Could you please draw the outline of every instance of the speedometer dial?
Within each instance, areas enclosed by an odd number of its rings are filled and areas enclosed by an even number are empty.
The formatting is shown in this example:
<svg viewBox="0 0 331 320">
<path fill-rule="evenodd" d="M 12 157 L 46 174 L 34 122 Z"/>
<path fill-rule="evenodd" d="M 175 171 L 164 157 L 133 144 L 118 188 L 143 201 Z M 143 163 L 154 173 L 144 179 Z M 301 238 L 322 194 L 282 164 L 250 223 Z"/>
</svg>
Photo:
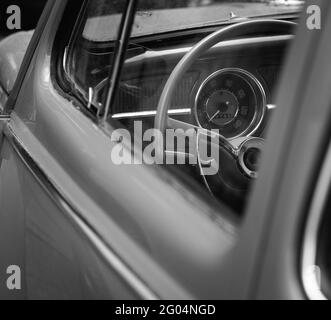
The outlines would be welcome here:
<svg viewBox="0 0 331 320">
<path fill-rule="evenodd" d="M 218 129 L 221 135 L 227 138 L 234 138 L 239 136 L 252 134 L 259 126 L 262 121 L 264 115 L 266 104 L 266 97 L 262 85 L 253 75 L 246 71 L 239 69 L 224 69 L 216 72 L 206 79 L 200 88 L 195 101 L 195 116 L 198 123 L 201 127 L 208 129 Z"/>
</svg>

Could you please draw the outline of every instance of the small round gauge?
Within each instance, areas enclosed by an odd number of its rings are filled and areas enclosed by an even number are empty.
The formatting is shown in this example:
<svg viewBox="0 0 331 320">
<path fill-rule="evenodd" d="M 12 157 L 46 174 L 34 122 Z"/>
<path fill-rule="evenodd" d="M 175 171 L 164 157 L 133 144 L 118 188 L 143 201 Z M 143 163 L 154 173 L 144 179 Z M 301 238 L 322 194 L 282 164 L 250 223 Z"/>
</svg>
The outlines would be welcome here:
<svg viewBox="0 0 331 320">
<path fill-rule="evenodd" d="M 229 69 L 231 68 L 218 71 L 213 74 L 204 81 L 198 92 L 195 103 L 195 115 L 197 123 L 202 127 L 210 130 L 215 129 L 219 130 L 220 134 L 229 139 L 245 135 L 251 134 L 256 131 L 262 121 L 265 112 L 266 102 L 266 97 L 262 86 L 258 80 L 250 73 L 241 69 Z"/>
</svg>

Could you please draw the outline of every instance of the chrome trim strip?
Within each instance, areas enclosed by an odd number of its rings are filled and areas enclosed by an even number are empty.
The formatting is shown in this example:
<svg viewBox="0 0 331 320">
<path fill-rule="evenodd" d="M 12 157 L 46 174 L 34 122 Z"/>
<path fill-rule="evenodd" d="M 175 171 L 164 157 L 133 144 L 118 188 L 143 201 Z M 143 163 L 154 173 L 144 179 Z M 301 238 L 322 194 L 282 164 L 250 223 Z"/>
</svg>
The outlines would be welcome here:
<svg viewBox="0 0 331 320">
<path fill-rule="evenodd" d="M 200 87 L 197 93 L 195 98 L 194 109 L 194 115 L 195 119 L 200 127 L 203 128 L 200 122 L 198 114 L 198 103 L 200 95 L 206 84 L 216 77 L 225 73 L 232 73 L 237 75 L 247 82 L 250 87 L 252 86 L 244 76 L 251 80 L 258 88 L 262 98 L 261 107 L 259 102 L 257 107 L 255 105 L 255 110 L 254 117 L 248 127 L 244 131 L 237 135 L 232 137 L 227 137 L 227 139 L 233 139 L 238 138 L 244 136 L 250 136 L 254 134 L 258 129 L 263 121 L 266 112 L 267 106 L 267 101 L 266 94 L 264 88 L 258 79 L 254 75 L 247 71 L 243 69 L 239 68 L 225 68 L 217 71 L 208 76 L 203 82 Z M 258 101 L 257 92 L 252 87 L 252 89 Z"/>
<path fill-rule="evenodd" d="M 66 198 L 64 195 L 59 192 L 55 185 L 47 175 L 33 159 L 29 152 L 25 148 L 22 142 L 15 134 L 10 125 L 6 125 L 4 132 L 6 137 L 14 150 L 36 180 L 60 209 L 77 225 L 104 260 L 122 279 L 141 299 L 148 300 L 157 300 L 160 298 L 134 272 L 120 257 L 103 239 L 97 232 L 75 208 Z"/>
<path fill-rule="evenodd" d="M 319 281 L 318 266 L 316 265 L 317 253 L 318 233 L 322 218 L 323 211 L 328 194 L 331 189 L 331 145 L 330 143 L 327 153 L 321 172 L 318 179 L 317 186 L 314 193 L 312 204 L 309 211 L 307 224 L 306 225 L 302 250 L 301 271 L 301 277 L 305 291 L 309 299 L 314 300 L 328 300 L 324 293 L 322 292 Z"/>
<path fill-rule="evenodd" d="M 135 112 L 119 113 L 112 115 L 112 119 L 126 119 L 137 118 L 152 117 L 156 116 L 157 111 L 156 110 L 154 111 L 143 111 Z M 173 109 L 168 111 L 168 114 L 171 115 L 187 115 L 191 114 L 191 110 L 190 108 L 186 108 L 184 109 Z"/>
</svg>

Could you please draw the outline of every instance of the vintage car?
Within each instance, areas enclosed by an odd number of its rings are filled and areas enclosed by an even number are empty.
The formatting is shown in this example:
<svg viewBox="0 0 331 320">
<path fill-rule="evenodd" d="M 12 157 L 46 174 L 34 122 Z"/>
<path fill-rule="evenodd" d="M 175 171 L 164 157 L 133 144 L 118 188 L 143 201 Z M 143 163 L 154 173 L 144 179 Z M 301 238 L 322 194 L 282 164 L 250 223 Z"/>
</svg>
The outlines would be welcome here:
<svg viewBox="0 0 331 320">
<path fill-rule="evenodd" d="M 331 152 L 329 138 L 331 123 L 331 66 L 330 62 L 331 2 L 326 0 L 288 1 L 224 1 L 92 0 L 80 1 L 54 0 L 48 2 L 34 31 L 17 33 L 0 41 L 0 297 L 4 299 L 326 299 L 331 297 L 330 216 L 328 212 L 331 172 Z M 8 285 L 12 270 L 20 271 L 20 284 Z"/>
</svg>

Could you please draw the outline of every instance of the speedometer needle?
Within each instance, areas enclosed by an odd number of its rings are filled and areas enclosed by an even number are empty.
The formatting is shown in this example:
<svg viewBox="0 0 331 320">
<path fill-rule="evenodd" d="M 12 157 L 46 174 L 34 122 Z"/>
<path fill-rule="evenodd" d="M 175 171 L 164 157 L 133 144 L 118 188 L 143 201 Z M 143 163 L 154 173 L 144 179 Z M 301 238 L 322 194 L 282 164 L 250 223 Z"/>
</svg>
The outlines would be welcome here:
<svg viewBox="0 0 331 320">
<path fill-rule="evenodd" d="M 213 116 L 213 117 L 209 119 L 209 122 L 213 121 L 213 120 L 220 112 L 220 110 L 218 110 Z"/>
</svg>

